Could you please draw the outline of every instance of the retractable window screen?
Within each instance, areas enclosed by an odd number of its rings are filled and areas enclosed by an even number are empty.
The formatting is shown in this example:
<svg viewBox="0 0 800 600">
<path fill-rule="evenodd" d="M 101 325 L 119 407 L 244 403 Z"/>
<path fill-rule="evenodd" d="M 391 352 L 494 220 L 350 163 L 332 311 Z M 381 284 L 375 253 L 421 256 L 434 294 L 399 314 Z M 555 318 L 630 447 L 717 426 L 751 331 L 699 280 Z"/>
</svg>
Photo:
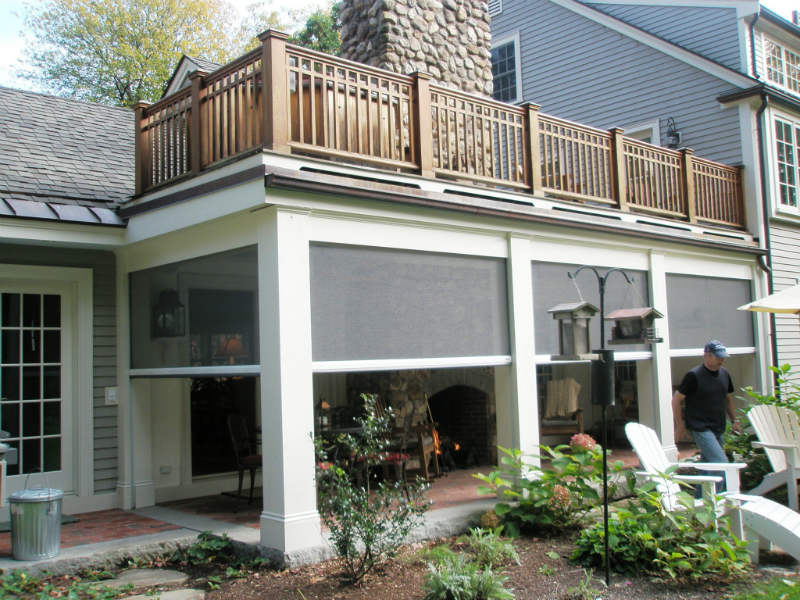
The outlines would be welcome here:
<svg viewBox="0 0 800 600">
<path fill-rule="evenodd" d="M 323 361 L 498 356 L 509 355 L 506 268 L 505 259 L 365 247 L 313 244 L 310 249 L 313 361 Z"/>
<path fill-rule="evenodd" d="M 721 339 L 726 346 L 733 347 L 741 346 L 749 347 L 754 345 L 753 322 L 751 313 L 744 311 L 737 311 L 737 307 L 752 301 L 751 282 L 747 280 L 707 277 L 679 274 L 667 274 L 667 290 L 670 345 L 674 349 L 703 347 L 709 339 Z"/>
</svg>

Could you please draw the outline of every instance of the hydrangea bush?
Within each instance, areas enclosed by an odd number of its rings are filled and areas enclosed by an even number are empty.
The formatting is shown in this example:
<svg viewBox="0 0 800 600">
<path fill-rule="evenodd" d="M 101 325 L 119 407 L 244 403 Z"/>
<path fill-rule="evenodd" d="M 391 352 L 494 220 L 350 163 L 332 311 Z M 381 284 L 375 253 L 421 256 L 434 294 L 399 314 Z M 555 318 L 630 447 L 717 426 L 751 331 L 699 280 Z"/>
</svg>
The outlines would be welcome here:
<svg viewBox="0 0 800 600">
<path fill-rule="evenodd" d="M 501 455 L 500 467 L 487 475 L 480 473 L 474 476 L 484 483 L 478 488 L 481 493 L 498 495 L 503 500 L 495 506 L 494 511 L 501 520 L 507 535 L 515 536 L 524 533 L 554 533 L 561 530 L 579 528 L 584 524 L 587 513 L 601 503 L 603 449 L 589 434 L 574 434 L 569 443 L 552 447 L 540 445 L 541 454 L 527 456 L 519 450 L 499 447 Z M 623 467 L 622 461 L 609 465 L 611 472 L 620 472 Z M 609 496 L 616 492 L 617 484 L 612 480 L 609 485 Z"/>
</svg>

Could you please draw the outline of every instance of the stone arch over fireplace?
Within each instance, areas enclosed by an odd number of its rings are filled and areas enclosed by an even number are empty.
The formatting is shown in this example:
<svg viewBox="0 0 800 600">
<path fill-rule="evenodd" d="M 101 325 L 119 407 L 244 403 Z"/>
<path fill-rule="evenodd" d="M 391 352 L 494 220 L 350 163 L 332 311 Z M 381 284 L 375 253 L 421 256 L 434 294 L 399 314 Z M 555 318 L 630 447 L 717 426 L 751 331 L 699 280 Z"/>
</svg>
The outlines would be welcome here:
<svg viewBox="0 0 800 600">
<path fill-rule="evenodd" d="M 494 391 L 494 372 L 492 368 L 455 369 L 433 370 L 428 382 L 429 404 L 441 436 L 460 443 L 465 453 L 458 457 L 459 467 L 474 461 L 482 465 L 497 463 L 496 405 Z"/>
</svg>

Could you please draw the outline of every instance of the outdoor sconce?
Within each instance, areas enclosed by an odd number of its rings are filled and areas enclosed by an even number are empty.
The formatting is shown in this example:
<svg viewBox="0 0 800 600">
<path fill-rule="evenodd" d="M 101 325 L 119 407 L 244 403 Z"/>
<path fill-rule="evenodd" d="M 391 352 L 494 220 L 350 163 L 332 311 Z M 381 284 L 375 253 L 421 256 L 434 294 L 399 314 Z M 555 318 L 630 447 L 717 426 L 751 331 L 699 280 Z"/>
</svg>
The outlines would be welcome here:
<svg viewBox="0 0 800 600">
<path fill-rule="evenodd" d="M 666 133 L 667 145 L 669 148 L 676 149 L 680 147 L 681 141 L 681 133 L 676 128 L 674 118 L 670 117 L 667 120 L 667 128 Z"/>
<path fill-rule="evenodd" d="M 657 337 L 654 322 L 655 318 L 663 318 L 662 314 L 652 307 L 640 307 L 640 308 L 618 309 L 605 316 L 605 320 L 614 322 L 611 333 L 610 344 L 638 344 L 657 343 L 663 341 L 662 338 Z"/>
<path fill-rule="evenodd" d="M 577 359 L 589 353 L 591 348 L 589 326 L 590 319 L 598 312 L 598 308 L 586 301 L 581 302 L 560 304 L 548 310 L 559 323 L 559 356 L 552 358 L 562 360 Z"/>
<path fill-rule="evenodd" d="M 158 303 L 153 307 L 152 322 L 152 338 L 167 337 L 179 337 L 185 335 L 186 309 L 180 301 L 178 293 L 175 289 L 162 290 L 159 294 Z"/>
</svg>

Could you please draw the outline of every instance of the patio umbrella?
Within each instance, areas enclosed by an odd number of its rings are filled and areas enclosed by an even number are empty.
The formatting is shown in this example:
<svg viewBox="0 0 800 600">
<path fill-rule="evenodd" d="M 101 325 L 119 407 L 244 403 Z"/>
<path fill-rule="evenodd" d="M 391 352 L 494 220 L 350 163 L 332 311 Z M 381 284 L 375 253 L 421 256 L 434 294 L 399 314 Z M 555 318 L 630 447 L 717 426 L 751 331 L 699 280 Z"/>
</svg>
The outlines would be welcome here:
<svg viewBox="0 0 800 600">
<path fill-rule="evenodd" d="M 738 310 L 745 310 L 761 312 L 765 312 L 789 314 L 800 314 L 800 284 L 794 286 L 772 294 L 739 307 Z"/>
</svg>

